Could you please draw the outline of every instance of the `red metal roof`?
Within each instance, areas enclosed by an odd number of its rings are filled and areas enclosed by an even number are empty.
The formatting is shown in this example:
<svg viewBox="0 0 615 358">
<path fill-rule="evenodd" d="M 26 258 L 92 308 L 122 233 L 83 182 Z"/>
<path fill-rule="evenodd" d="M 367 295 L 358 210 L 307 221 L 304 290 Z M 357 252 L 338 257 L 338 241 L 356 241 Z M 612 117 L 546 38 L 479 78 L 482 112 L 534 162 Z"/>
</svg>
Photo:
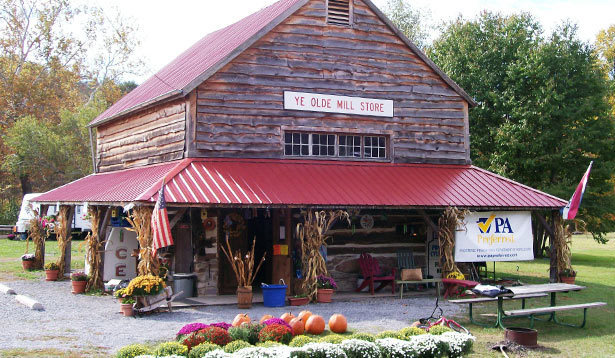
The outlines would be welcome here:
<svg viewBox="0 0 615 358">
<path fill-rule="evenodd" d="M 515 182 L 474 166 L 462 165 L 439 165 L 293 160 L 209 159 L 185 159 L 174 163 L 89 176 L 39 196 L 35 201 L 100 202 L 155 201 L 163 176 L 167 179 L 165 194 L 168 203 L 237 206 L 330 206 L 339 207 L 354 206 L 377 207 L 444 207 L 448 206 L 494 208 L 555 208 L 565 206 L 566 201 Z"/>
<path fill-rule="evenodd" d="M 187 86 L 201 75 L 224 59 L 267 25 L 294 5 L 306 1 L 302 0 L 281 0 L 231 25 L 207 35 L 143 83 L 122 98 L 101 114 L 90 123 L 92 125 L 132 109 L 137 106 L 175 94 L 187 94 L 182 92 Z"/>
</svg>

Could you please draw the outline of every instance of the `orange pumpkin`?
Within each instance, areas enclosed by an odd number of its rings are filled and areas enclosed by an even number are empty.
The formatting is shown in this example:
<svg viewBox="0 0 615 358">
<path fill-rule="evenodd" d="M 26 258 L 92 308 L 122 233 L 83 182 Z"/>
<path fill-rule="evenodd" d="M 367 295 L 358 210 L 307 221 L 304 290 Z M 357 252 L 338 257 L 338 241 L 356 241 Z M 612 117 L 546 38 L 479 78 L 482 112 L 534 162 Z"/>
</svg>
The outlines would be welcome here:
<svg viewBox="0 0 615 358">
<path fill-rule="evenodd" d="M 237 327 L 245 323 L 250 323 L 251 319 L 250 318 L 247 314 L 242 313 L 237 315 L 236 316 L 233 321 L 232 324 L 233 327 Z"/>
<path fill-rule="evenodd" d="M 306 323 L 305 328 L 308 333 L 316 335 L 319 335 L 324 332 L 325 326 L 325 322 L 323 317 L 319 315 L 312 315 L 307 319 Z"/>
<path fill-rule="evenodd" d="M 301 319 L 297 318 L 293 318 L 289 323 L 289 324 L 291 327 L 293 335 L 299 335 L 304 333 L 304 324 Z"/>
<path fill-rule="evenodd" d="M 295 317 L 292 313 L 289 312 L 282 314 L 281 317 L 279 317 L 287 323 L 288 323 Z"/>
<path fill-rule="evenodd" d="M 297 317 L 298 318 L 305 324 L 307 320 L 312 314 L 310 311 L 306 310 L 304 310 L 299 313 Z"/>
<path fill-rule="evenodd" d="M 337 333 L 342 333 L 346 332 L 347 328 L 347 321 L 345 317 L 341 314 L 335 314 L 330 317 L 328 324 L 329 324 L 329 328 L 332 332 Z"/>
<path fill-rule="evenodd" d="M 263 315 L 259 322 L 261 324 L 263 324 L 264 321 L 274 318 L 272 315 L 266 314 L 264 315 Z"/>
</svg>

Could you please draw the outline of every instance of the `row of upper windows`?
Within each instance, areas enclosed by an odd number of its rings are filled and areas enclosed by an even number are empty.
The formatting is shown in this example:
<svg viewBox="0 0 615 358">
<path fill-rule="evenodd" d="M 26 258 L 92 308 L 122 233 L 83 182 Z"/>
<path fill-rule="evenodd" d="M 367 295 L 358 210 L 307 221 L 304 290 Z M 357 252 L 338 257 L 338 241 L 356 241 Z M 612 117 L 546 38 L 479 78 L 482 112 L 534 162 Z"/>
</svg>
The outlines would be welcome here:
<svg viewBox="0 0 615 358">
<path fill-rule="evenodd" d="M 297 132 L 286 132 L 284 136 L 284 154 L 287 156 L 302 156 L 333 157 L 367 159 L 387 159 L 387 137 L 383 136 L 367 135 L 325 134 L 319 133 Z"/>
</svg>

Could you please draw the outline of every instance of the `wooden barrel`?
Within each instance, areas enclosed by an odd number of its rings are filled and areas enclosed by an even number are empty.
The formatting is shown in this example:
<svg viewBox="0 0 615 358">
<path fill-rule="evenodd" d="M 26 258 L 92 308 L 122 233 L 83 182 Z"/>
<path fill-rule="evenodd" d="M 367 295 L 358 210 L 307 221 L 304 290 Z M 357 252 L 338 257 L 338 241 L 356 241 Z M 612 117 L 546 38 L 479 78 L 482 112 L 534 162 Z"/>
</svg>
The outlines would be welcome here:
<svg viewBox="0 0 615 358">
<path fill-rule="evenodd" d="M 237 292 L 238 308 L 242 308 L 243 309 L 247 308 L 251 308 L 252 304 L 252 287 L 237 287 Z"/>
</svg>

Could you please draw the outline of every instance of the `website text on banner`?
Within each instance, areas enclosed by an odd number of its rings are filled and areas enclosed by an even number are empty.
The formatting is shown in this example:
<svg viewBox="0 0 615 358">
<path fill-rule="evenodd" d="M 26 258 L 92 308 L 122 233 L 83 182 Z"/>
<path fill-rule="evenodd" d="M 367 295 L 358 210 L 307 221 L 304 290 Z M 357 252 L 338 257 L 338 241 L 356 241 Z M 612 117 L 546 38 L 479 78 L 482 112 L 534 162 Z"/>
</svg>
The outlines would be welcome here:
<svg viewBox="0 0 615 358">
<path fill-rule="evenodd" d="M 507 261 L 533 260 L 533 238 L 530 212 L 471 212 L 464 220 L 465 227 L 458 228 L 455 238 L 455 261 L 460 262 Z"/>
</svg>

